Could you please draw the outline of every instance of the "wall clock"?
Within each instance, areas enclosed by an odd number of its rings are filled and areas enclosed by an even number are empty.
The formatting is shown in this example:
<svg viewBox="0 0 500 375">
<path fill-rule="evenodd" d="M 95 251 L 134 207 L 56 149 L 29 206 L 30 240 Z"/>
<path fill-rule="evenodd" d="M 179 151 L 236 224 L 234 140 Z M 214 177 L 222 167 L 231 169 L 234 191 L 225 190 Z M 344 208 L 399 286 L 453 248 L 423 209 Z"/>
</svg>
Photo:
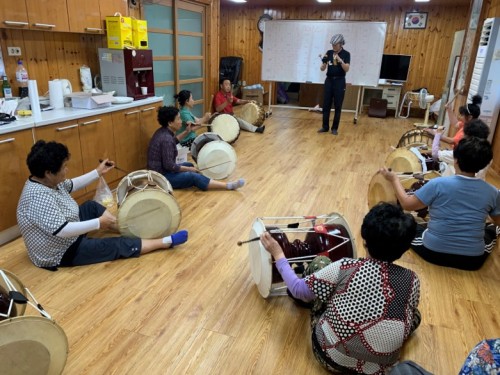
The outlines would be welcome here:
<svg viewBox="0 0 500 375">
<path fill-rule="evenodd" d="M 265 22 L 269 21 L 273 19 L 269 14 L 264 14 L 260 16 L 258 21 L 257 22 L 257 27 L 261 35 L 261 39 L 259 43 L 259 49 L 262 53 L 263 47 L 263 34 L 265 30 Z"/>
</svg>

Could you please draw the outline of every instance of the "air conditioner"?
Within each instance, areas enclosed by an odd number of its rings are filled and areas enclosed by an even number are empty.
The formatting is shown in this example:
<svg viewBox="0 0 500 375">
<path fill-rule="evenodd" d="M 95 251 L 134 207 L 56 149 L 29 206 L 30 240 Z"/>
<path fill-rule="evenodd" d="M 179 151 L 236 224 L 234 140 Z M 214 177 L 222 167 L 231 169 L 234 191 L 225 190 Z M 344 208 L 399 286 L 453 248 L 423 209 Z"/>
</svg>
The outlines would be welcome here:
<svg viewBox="0 0 500 375">
<path fill-rule="evenodd" d="M 489 140 L 491 141 L 494 133 L 498 117 L 500 105 L 500 18 L 489 18 L 485 20 L 482 30 L 480 42 L 475 62 L 468 95 L 468 102 L 472 102 L 472 97 L 477 94 L 482 96 L 481 113 L 480 117 L 490 128 L 490 133 Z"/>
</svg>

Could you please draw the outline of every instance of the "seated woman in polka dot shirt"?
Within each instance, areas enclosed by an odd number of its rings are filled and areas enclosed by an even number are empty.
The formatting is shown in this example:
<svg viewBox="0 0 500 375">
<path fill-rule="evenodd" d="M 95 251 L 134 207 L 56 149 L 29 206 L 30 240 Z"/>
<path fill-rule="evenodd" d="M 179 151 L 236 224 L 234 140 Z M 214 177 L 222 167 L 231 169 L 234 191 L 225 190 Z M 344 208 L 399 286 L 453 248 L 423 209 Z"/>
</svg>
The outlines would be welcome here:
<svg viewBox="0 0 500 375">
<path fill-rule="evenodd" d="M 344 258 L 332 263 L 302 279 L 298 278 L 287 261 L 280 245 L 266 232 L 261 235 L 262 244 L 271 254 L 276 261 L 276 265 L 292 296 L 306 302 L 314 301 L 311 317 L 312 339 L 312 346 L 315 357 L 322 365 L 332 372 L 346 374 L 383 374 L 397 362 L 402 345 L 408 337 L 420 324 L 420 314 L 417 308 L 419 300 L 419 279 L 413 271 L 394 264 L 409 247 L 415 234 L 416 224 L 412 216 L 403 212 L 399 207 L 386 203 L 381 203 L 371 209 L 364 219 L 361 232 L 368 255 L 364 258 L 356 259 Z M 329 258 L 318 256 L 307 268 L 314 268 L 315 264 Z"/>
<path fill-rule="evenodd" d="M 88 201 L 79 206 L 70 194 L 88 185 L 113 168 L 115 163 L 104 160 L 92 171 L 84 175 L 71 179 L 65 178 L 68 170 L 67 164 L 70 157 L 69 150 L 64 144 L 39 140 L 32 148 L 27 158 L 27 164 L 31 174 L 24 187 L 17 208 L 17 221 L 31 261 L 38 267 L 54 270 L 59 266 L 77 266 L 109 261 L 122 258 L 137 257 L 155 250 L 171 248 L 187 241 L 188 232 L 183 230 L 163 238 L 151 239 L 129 238 L 124 237 L 90 238 L 86 236 L 88 232 L 99 229 L 117 230 L 117 219 L 104 206 L 94 201 Z"/>
</svg>

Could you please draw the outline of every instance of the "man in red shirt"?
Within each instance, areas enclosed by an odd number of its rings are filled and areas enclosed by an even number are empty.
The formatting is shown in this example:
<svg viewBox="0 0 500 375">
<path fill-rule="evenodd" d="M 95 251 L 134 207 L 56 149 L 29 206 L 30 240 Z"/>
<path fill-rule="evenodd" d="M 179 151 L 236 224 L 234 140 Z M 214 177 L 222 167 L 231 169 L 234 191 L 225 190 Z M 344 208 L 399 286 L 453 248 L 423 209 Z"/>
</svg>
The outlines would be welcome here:
<svg viewBox="0 0 500 375">
<path fill-rule="evenodd" d="M 246 104 L 252 101 L 247 100 L 243 100 L 233 96 L 232 91 L 231 81 L 227 78 L 221 78 L 219 82 L 220 90 L 216 94 L 214 98 L 214 102 L 215 112 L 229 114 L 234 116 L 233 109 L 233 105 Z M 265 126 L 257 127 L 240 118 L 235 117 L 238 122 L 240 129 L 245 130 L 251 132 L 263 133 L 265 129 Z"/>
</svg>

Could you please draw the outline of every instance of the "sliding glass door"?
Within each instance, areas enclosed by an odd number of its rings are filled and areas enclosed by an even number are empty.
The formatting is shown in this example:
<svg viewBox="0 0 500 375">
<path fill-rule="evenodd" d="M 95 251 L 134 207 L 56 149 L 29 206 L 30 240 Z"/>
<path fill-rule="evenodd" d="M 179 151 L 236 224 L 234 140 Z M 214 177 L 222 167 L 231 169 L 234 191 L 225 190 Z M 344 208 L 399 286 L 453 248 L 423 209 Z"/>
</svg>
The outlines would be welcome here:
<svg viewBox="0 0 500 375">
<path fill-rule="evenodd" d="M 206 69 L 205 65 L 206 57 L 205 47 L 206 11 L 204 6 L 175 0 L 155 0 L 154 4 L 144 1 L 144 16 L 148 23 L 148 35 L 150 48 L 153 50 L 155 90 L 157 96 L 163 96 L 165 105 L 175 105 L 173 96 L 181 90 L 186 89 L 192 91 L 196 104 L 194 110 L 195 115 L 201 117 L 204 112 L 210 110 L 203 108 L 206 83 Z"/>
</svg>

